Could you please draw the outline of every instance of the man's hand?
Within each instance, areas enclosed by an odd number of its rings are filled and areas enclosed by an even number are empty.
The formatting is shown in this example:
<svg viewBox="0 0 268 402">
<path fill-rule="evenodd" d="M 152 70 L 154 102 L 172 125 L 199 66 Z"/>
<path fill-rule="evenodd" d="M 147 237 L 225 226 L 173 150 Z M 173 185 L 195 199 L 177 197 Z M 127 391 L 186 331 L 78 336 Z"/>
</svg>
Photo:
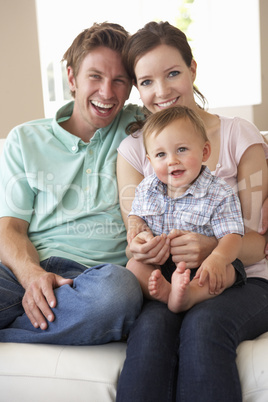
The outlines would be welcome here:
<svg viewBox="0 0 268 402">
<path fill-rule="evenodd" d="M 66 279 L 58 275 L 52 273 L 48 273 L 44 271 L 35 275 L 35 279 L 32 280 L 27 287 L 22 301 L 22 304 L 26 314 L 35 328 L 40 328 L 44 331 L 47 327 L 47 321 L 52 322 L 55 318 L 51 308 L 54 308 L 56 305 L 56 298 L 53 289 L 57 288 L 65 284 L 72 285 L 73 281 L 72 279 Z"/>
</svg>

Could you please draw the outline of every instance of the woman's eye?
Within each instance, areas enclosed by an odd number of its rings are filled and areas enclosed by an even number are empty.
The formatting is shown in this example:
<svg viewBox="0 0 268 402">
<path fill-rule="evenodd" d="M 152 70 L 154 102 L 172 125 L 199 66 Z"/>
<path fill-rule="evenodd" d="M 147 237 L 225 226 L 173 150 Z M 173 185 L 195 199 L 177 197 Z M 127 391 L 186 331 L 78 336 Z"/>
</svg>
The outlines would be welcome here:
<svg viewBox="0 0 268 402">
<path fill-rule="evenodd" d="M 172 77 L 179 75 L 181 73 L 178 71 L 173 71 L 169 73 L 169 76 Z"/>
<path fill-rule="evenodd" d="M 142 86 L 146 86 L 150 85 L 151 81 L 152 80 L 144 80 L 146 81 L 142 81 L 140 85 Z"/>
</svg>

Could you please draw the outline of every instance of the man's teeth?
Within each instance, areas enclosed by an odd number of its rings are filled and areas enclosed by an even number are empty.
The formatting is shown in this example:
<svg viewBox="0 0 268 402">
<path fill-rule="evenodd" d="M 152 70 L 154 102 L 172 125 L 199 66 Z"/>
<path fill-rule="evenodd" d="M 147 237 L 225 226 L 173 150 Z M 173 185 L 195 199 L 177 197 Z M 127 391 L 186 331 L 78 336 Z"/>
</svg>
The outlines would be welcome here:
<svg viewBox="0 0 268 402">
<path fill-rule="evenodd" d="M 112 108 L 113 106 L 113 104 L 104 104 L 98 101 L 91 101 L 91 103 L 95 106 L 99 108 L 108 109 Z"/>
<path fill-rule="evenodd" d="M 168 107 L 175 103 L 177 100 L 177 98 L 173 100 L 168 102 L 162 103 L 158 103 L 158 106 L 163 107 Z"/>
</svg>

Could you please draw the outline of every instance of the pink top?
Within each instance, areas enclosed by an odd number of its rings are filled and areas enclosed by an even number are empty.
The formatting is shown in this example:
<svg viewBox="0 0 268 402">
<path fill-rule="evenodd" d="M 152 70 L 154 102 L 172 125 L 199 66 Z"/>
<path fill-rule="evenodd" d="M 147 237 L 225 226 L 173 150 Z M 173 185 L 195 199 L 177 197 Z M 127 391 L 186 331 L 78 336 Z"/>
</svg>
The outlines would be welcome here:
<svg viewBox="0 0 268 402">
<path fill-rule="evenodd" d="M 237 167 L 244 152 L 252 145 L 262 143 L 264 148 L 266 159 L 268 159 L 268 147 L 258 129 L 251 123 L 239 117 L 231 118 L 220 116 L 221 126 L 221 145 L 219 158 L 216 169 L 212 174 L 222 178 L 232 187 L 236 190 L 237 182 Z M 142 131 L 129 136 L 122 141 L 118 149 L 121 156 L 140 173 L 145 177 L 153 173 L 153 169 L 146 157 L 145 150 L 143 144 Z M 268 264 L 265 259 L 257 263 L 246 268 L 247 277 L 262 277 L 268 280 Z"/>
</svg>

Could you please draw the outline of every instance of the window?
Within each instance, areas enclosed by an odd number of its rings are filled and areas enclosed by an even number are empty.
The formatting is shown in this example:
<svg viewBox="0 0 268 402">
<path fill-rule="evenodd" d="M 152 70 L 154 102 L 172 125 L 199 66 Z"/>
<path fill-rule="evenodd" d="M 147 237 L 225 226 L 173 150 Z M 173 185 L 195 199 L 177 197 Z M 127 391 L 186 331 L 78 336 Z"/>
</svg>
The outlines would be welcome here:
<svg viewBox="0 0 268 402">
<path fill-rule="evenodd" d="M 197 0 L 169 0 L 166 4 L 152 0 L 136 0 L 132 7 L 126 6 L 125 0 L 102 0 L 99 6 L 87 0 L 76 0 L 75 4 L 70 0 L 36 0 L 44 100 L 46 116 L 53 116 L 58 108 L 65 102 L 70 100 L 69 90 L 66 84 L 65 68 L 60 62 L 62 56 L 77 34 L 95 22 L 111 21 L 121 24 L 132 34 L 147 22 L 154 20 L 166 20 L 184 30 L 190 39 L 194 57 L 198 65 L 196 84 L 200 90 L 206 97 L 211 108 L 217 107 L 251 105 L 261 103 L 260 45 L 259 34 L 259 4 L 258 0 Z M 134 87 L 129 102 L 140 103 L 137 91 Z"/>
</svg>

